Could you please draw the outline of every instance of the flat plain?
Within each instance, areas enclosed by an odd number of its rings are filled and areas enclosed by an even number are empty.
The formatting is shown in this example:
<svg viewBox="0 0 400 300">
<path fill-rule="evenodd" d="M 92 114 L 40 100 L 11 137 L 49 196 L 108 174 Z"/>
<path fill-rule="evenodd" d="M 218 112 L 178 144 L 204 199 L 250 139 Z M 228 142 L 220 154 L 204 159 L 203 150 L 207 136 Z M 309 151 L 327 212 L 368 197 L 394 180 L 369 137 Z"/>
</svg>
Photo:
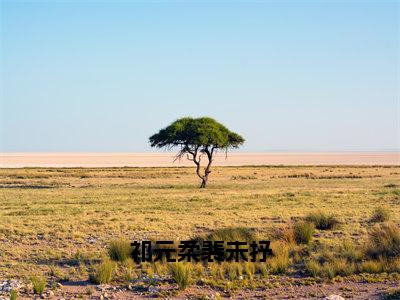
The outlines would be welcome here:
<svg viewBox="0 0 400 300">
<path fill-rule="evenodd" d="M 116 299 L 127 299 L 133 297 L 164 297 L 215 298 L 222 297 L 247 298 L 264 297 L 284 299 L 290 297 L 319 299 L 331 292 L 354 297 L 377 299 L 387 290 L 397 287 L 399 283 L 400 261 L 397 255 L 377 258 L 365 256 L 363 250 L 371 241 L 371 232 L 387 224 L 398 230 L 400 223 L 400 166 L 249 166 L 244 167 L 214 167 L 210 176 L 209 186 L 205 189 L 198 189 L 199 183 L 192 167 L 166 168 L 38 168 L 0 169 L 0 278 L 18 280 L 28 285 L 19 292 L 21 297 L 31 298 L 33 294 L 30 282 L 33 276 L 38 276 L 47 282 L 46 291 L 52 291 L 52 295 L 68 298 L 76 297 L 99 298 L 104 291 Z M 233 230 L 238 227 L 244 228 L 259 238 L 271 240 L 287 252 L 287 266 L 281 270 L 273 264 L 267 264 L 267 271 L 256 265 L 254 271 L 247 265 L 233 277 L 225 264 L 218 272 L 208 266 L 196 271 L 189 288 L 179 291 L 169 274 L 168 267 L 152 266 L 128 266 L 119 263 L 110 286 L 119 286 L 115 291 L 109 287 L 98 289 L 88 281 L 89 275 L 107 254 L 107 247 L 114 239 L 137 240 L 154 239 L 183 240 L 205 235 L 223 229 Z M 332 217 L 339 223 L 333 229 L 314 229 L 310 242 L 297 244 L 291 236 L 291 228 L 300 220 L 305 220 L 312 212 Z M 377 207 L 387 213 L 383 220 L 372 220 Z M 342 258 L 343 248 L 353 252 L 347 262 Z M 350 270 L 339 270 L 342 263 L 355 266 Z M 329 262 L 336 271 L 327 270 Z M 127 269 L 132 271 L 132 276 L 126 276 Z M 313 267 L 310 260 L 318 265 Z"/>
</svg>

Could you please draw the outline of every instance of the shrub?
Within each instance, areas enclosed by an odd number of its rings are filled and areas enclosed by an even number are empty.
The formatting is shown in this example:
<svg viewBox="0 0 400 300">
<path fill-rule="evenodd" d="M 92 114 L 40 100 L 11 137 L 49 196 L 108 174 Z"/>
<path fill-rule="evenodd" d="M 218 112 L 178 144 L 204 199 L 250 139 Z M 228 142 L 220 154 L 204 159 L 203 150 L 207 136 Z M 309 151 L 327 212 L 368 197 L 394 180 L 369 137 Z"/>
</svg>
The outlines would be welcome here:
<svg viewBox="0 0 400 300">
<path fill-rule="evenodd" d="M 179 287 L 179 289 L 184 290 L 190 283 L 190 270 L 189 266 L 182 263 L 175 263 L 171 265 L 171 273 L 172 277 Z"/>
<path fill-rule="evenodd" d="M 372 229 L 369 235 L 369 245 L 367 246 L 366 253 L 368 257 L 375 258 L 383 257 L 388 258 L 394 258 L 400 256 L 400 229 L 394 224 L 382 224 Z"/>
<path fill-rule="evenodd" d="M 31 279 L 32 287 L 33 285 L 33 290 L 35 294 L 39 294 L 39 295 L 43 293 L 45 289 L 46 285 L 46 283 L 45 279 L 41 277 L 33 276 Z"/>
<path fill-rule="evenodd" d="M 110 258 L 115 261 L 123 262 L 129 258 L 130 258 L 131 252 L 131 247 L 130 242 L 124 239 L 117 239 L 119 240 L 115 240 L 111 241 L 108 247 L 108 253 Z"/>
<path fill-rule="evenodd" d="M 89 276 L 90 281 L 91 281 L 96 284 L 103 284 L 110 283 L 112 279 L 113 273 L 115 268 L 115 264 L 111 261 L 107 260 L 105 260 L 95 268 L 94 272 L 92 272 Z"/>
<path fill-rule="evenodd" d="M 294 229 L 295 239 L 298 244 L 308 244 L 310 241 L 314 232 L 314 225 L 306 222 L 299 222 L 294 225 Z"/>
<path fill-rule="evenodd" d="M 14 290 L 11 290 L 10 296 L 10 300 L 17 300 L 17 298 L 18 294 L 16 290 L 12 289 Z"/>
<path fill-rule="evenodd" d="M 310 213 L 306 218 L 307 221 L 314 224 L 317 229 L 322 230 L 330 230 L 336 228 L 340 222 L 333 216 L 329 216 L 326 214 L 322 212 L 317 212 L 313 213 Z"/>
<path fill-rule="evenodd" d="M 377 207 L 373 212 L 373 213 L 370 219 L 371 222 L 384 222 L 389 220 L 390 218 L 390 214 L 389 210 L 383 207 Z"/>
</svg>

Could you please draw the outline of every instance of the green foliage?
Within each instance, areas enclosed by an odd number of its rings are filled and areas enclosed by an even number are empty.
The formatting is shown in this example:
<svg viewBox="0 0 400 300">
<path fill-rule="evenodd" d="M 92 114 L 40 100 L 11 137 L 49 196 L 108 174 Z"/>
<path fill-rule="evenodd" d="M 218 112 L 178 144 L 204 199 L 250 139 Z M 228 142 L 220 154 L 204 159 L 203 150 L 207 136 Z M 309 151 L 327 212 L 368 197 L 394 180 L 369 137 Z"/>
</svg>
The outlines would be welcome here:
<svg viewBox="0 0 400 300">
<path fill-rule="evenodd" d="M 106 284 L 111 282 L 113 274 L 115 267 L 115 263 L 109 260 L 105 260 L 95 268 L 94 272 L 92 272 L 89 276 L 90 281 L 96 284 Z"/>
<path fill-rule="evenodd" d="M 34 277 L 31 277 L 31 281 L 34 293 L 39 295 L 43 293 L 45 289 L 46 285 L 46 281 L 44 278 L 36 276 L 32 276 Z"/>
<path fill-rule="evenodd" d="M 10 295 L 10 300 L 17 300 L 17 298 L 18 294 L 16 290 L 12 289 L 14 290 L 11 290 Z"/>
<path fill-rule="evenodd" d="M 394 224 L 386 224 L 384 223 L 379 226 L 375 227 L 370 231 L 369 244 L 366 250 L 366 255 L 373 258 L 386 257 L 384 258 L 399 257 L 400 255 L 400 231 L 399 227 Z"/>
<path fill-rule="evenodd" d="M 179 287 L 182 290 L 186 289 L 190 283 L 190 266 L 182 263 L 175 263 L 171 265 L 171 273 L 172 277 Z"/>
<path fill-rule="evenodd" d="M 373 212 L 373 213 L 370 219 L 371 222 L 384 222 L 389 220 L 390 218 L 390 211 L 387 209 L 383 207 L 377 207 Z"/>
<path fill-rule="evenodd" d="M 115 261 L 123 262 L 127 260 L 130 256 L 131 252 L 131 247 L 130 242 L 124 239 L 117 239 L 119 240 L 115 240 L 111 241 L 108 247 L 108 253 L 110 258 Z"/>
<path fill-rule="evenodd" d="M 308 244 L 310 241 L 314 232 L 314 225 L 310 223 L 306 222 L 297 222 L 294 226 L 294 231 L 295 239 L 298 244 Z"/>
<path fill-rule="evenodd" d="M 316 212 L 314 213 L 310 213 L 306 218 L 307 221 L 314 224 L 317 229 L 322 230 L 327 230 L 334 229 L 340 223 L 334 216 L 330 216 L 322 212 Z"/>
<path fill-rule="evenodd" d="M 208 146 L 222 149 L 235 148 L 244 143 L 244 139 L 236 133 L 232 132 L 212 118 L 207 117 L 197 118 L 186 117 L 177 120 L 167 127 L 161 130 L 156 134 L 152 135 L 149 139 L 151 146 L 160 148 L 187 145 Z"/>
</svg>

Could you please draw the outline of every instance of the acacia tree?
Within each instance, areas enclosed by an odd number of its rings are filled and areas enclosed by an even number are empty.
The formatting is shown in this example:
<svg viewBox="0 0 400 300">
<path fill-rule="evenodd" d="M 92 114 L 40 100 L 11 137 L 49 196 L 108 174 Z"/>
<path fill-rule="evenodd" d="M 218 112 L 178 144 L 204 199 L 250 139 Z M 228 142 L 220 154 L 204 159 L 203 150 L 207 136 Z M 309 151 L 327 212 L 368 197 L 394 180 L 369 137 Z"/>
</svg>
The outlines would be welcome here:
<svg viewBox="0 0 400 300">
<path fill-rule="evenodd" d="M 223 125 L 210 117 L 194 118 L 186 117 L 177 120 L 165 128 L 150 137 L 149 141 L 152 147 L 171 149 L 178 146 L 180 149 L 176 156 L 174 161 L 185 156 L 196 164 L 196 173 L 201 180 L 200 188 L 206 188 L 208 177 L 211 172 L 210 168 L 213 161 L 214 154 L 220 149 L 224 150 L 227 154 L 228 149 L 237 148 L 246 141 L 240 135 L 229 130 Z M 201 166 L 201 160 L 204 155 L 208 160 L 203 173 Z"/>
</svg>

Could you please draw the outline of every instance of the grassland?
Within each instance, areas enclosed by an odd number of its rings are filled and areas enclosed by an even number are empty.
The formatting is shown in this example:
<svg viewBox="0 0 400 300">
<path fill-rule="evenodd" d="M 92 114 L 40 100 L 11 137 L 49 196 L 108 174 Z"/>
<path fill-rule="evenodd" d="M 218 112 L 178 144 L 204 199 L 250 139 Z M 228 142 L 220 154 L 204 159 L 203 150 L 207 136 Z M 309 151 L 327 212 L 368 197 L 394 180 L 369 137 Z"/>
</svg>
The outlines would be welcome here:
<svg viewBox="0 0 400 300">
<path fill-rule="evenodd" d="M 101 261 L 111 240 L 122 238 L 129 240 L 155 239 L 182 240 L 209 233 L 216 230 L 229 227 L 244 227 L 261 238 L 281 241 L 289 246 L 289 265 L 282 273 L 289 278 L 314 278 L 306 284 L 316 284 L 320 281 L 366 273 L 383 273 L 384 280 L 399 281 L 400 261 L 397 255 L 375 267 L 371 265 L 379 264 L 379 259 L 360 258 L 351 272 L 338 272 L 331 274 L 322 271 L 321 257 L 343 253 L 344 242 L 361 252 L 371 240 L 370 232 L 383 223 L 400 228 L 400 167 L 379 166 L 365 167 L 324 166 L 320 167 L 258 167 L 216 167 L 211 174 L 208 189 L 198 189 L 198 183 L 192 168 L 66 168 L 56 169 L 50 168 L 0 169 L 0 278 L 16 278 L 28 281 L 33 275 L 43 277 L 47 282 L 87 280 L 93 267 Z M 336 219 L 340 224 L 329 230 L 316 229 L 309 244 L 298 245 L 290 239 L 290 230 L 297 220 L 302 220 L 311 213 L 323 213 Z M 265 272 L 272 275 L 246 285 L 236 285 L 236 289 L 264 289 L 278 272 Z M 222 276 L 221 280 L 202 280 L 212 289 L 221 289 L 221 294 L 225 296 L 222 286 L 228 280 Z M 373 220 L 374 209 L 379 208 L 388 214 L 384 220 Z M 132 266 L 134 275 L 139 277 L 143 270 Z M 348 264 L 338 257 L 335 263 Z M 359 267 L 367 262 L 370 266 Z M 319 263 L 313 266 L 311 261 Z M 121 275 L 117 281 L 122 282 Z"/>
</svg>

